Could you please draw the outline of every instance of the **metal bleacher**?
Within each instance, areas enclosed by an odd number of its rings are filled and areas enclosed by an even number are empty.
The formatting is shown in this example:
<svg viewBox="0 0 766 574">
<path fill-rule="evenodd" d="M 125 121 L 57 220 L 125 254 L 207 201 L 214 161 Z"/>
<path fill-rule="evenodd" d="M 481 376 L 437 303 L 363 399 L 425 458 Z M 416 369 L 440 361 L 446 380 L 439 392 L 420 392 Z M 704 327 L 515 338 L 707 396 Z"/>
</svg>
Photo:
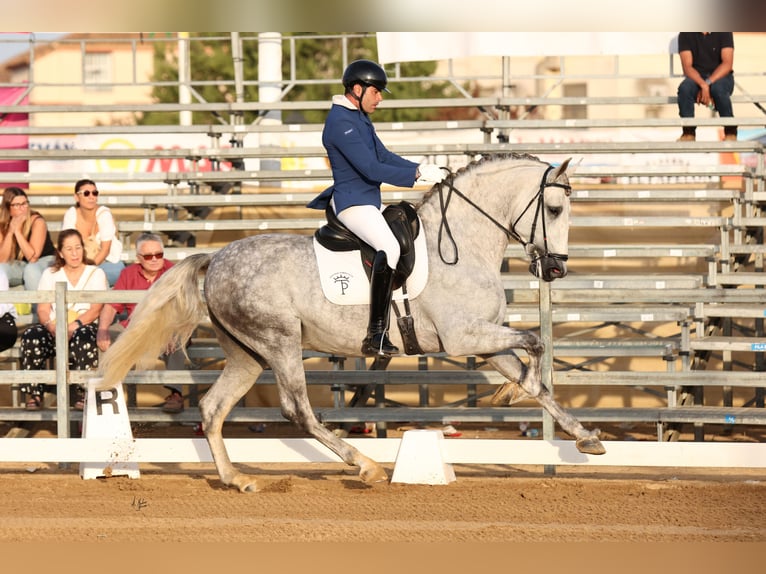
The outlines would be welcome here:
<svg viewBox="0 0 766 574">
<path fill-rule="evenodd" d="M 551 308 L 541 307 L 540 283 L 526 272 L 521 246 L 509 244 L 502 277 L 507 296 L 506 323 L 537 331 L 546 320 L 552 323 L 553 385 L 565 406 L 583 422 L 644 423 L 656 424 L 658 439 L 676 440 L 684 424 L 693 426 L 697 440 L 703 440 L 705 425 L 766 425 L 764 369 L 766 300 L 763 267 L 766 190 L 763 144 L 757 141 L 510 143 L 492 142 L 492 134 L 514 129 L 596 129 L 620 127 L 679 128 L 689 120 L 640 119 L 485 119 L 466 121 L 375 123 L 383 141 L 388 133 L 411 133 L 413 143 L 390 145 L 397 153 L 459 167 L 478 154 L 514 152 L 550 157 L 595 155 L 688 154 L 705 162 L 647 166 L 581 165 L 573 174 L 570 276 L 550 284 Z M 302 208 L 331 173 L 326 169 L 270 169 L 200 172 L 193 169 L 155 173 L 110 173 L 114 183 L 158 183 L 167 187 L 162 193 L 104 194 L 99 201 L 113 209 L 124 245 L 123 261 L 134 261 L 133 240 L 142 231 L 191 234 L 198 238 L 193 246 L 170 243 L 165 255 L 174 262 L 196 252 L 209 252 L 238 237 L 267 232 L 310 233 L 324 222 L 318 213 Z M 331 399 L 315 406 L 322 420 L 330 425 L 377 421 L 379 434 L 392 422 L 512 422 L 544 420 L 540 407 L 530 401 L 510 408 L 488 407 L 487 398 L 503 380 L 474 357 L 429 356 L 394 359 L 388 371 L 372 371 L 363 360 L 322 355 L 306 355 L 308 385 L 328 391 Z M 178 158 L 190 162 L 325 157 L 320 146 L 264 146 L 221 148 L 214 145 L 209 149 L 155 149 L 0 150 L 0 159 L 55 160 L 99 159 Z M 321 131 L 321 124 L 252 125 L 134 126 L 50 126 L 0 127 L 0 134 L 115 133 L 116 129 L 138 133 L 205 133 L 216 143 L 223 135 Z M 192 404 L 199 389 L 215 382 L 223 355 L 204 323 L 190 342 L 188 370 L 132 372 L 125 383 L 139 385 L 187 384 Z M 391 100 L 392 107 L 455 106 L 505 109 L 512 105 L 561 106 L 582 103 L 580 98 L 476 98 L 440 100 Z M 17 348 L 0 354 L 9 374 L 0 383 L 15 387 L 26 381 L 60 384 L 84 382 L 87 373 L 53 370 L 30 373 L 16 370 Z M 0 406 L 0 421 L 57 421 L 60 434 L 82 415 L 62 408 L 27 413 L 14 394 L 13 404 Z M 0 294 L 0 301 L 37 302 L 63 296 L 67 300 L 128 301 L 142 293 L 40 293 L 14 290 Z M 264 110 L 323 109 L 325 102 L 191 104 L 185 108 L 225 114 Z M 84 175 L 63 169 L 55 172 L 0 172 L 0 182 L 68 185 Z M 60 228 L 60 212 L 71 203 L 71 194 L 33 193 L 31 203 L 44 214 L 54 235 Z M 142 422 L 198 422 L 196 408 L 174 416 L 135 401 L 130 404 L 131 420 Z M 232 422 L 273 422 L 283 420 L 276 404 L 253 406 L 249 398 L 229 416 Z M 417 137 L 421 132 L 480 131 L 482 143 L 450 144 Z M 0 106 L 0 113 L 23 112 L 30 114 L 84 112 L 83 106 Z M 625 102 L 675 106 L 675 98 L 613 98 L 588 98 L 589 105 L 617 106 Z M 384 201 L 417 201 L 425 190 L 384 189 Z M 721 152 L 755 156 L 754 165 L 717 163 Z M 148 111 L 149 105 L 89 106 L 90 111 Z M 234 181 L 241 186 L 237 193 L 216 194 L 201 187 Z M 736 126 L 763 126 L 764 117 L 736 117 Z M 699 118 L 694 125 L 722 127 L 735 120 Z M 628 406 L 615 407 L 603 399 L 616 390 Z M 257 385 L 275 384 L 267 371 Z M 200 207 L 209 210 L 203 219 L 193 214 Z"/>
</svg>

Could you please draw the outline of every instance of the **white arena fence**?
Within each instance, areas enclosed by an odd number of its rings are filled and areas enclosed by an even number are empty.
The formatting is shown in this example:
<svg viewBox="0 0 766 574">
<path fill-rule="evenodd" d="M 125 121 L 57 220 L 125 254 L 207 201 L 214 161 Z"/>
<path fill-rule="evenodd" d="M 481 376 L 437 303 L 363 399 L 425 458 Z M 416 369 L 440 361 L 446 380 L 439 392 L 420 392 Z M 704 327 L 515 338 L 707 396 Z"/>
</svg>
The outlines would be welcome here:
<svg viewBox="0 0 766 574">
<path fill-rule="evenodd" d="M 606 441 L 608 454 L 602 457 L 578 454 L 572 441 L 555 440 L 552 424 L 538 408 L 345 408 L 318 408 L 317 412 L 327 420 L 364 421 L 379 419 L 383 421 L 416 420 L 419 414 L 424 421 L 543 421 L 542 440 L 492 440 L 476 439 L 445 442 L 444 461 L 450 463 L 484 464 L 600 465 L 613 466 L 736 467 L 761 468 L 766 462 L 763 444 L 677 443 L 645 443 Z M 48 412 L 29 413 L 16 408 L 17 420 L 57 420 L 59 438 L 22 440 L 10 438 L 0 440 L 0 462 L 107 462 L 112 461 L 149 462 L 210 462 L 210 453 L 203 439 L 70 438 L 71 423 L 82 420 L 82 414 L 70 411 L 67 398 L 68 383 L 86 384 L 92 374 L 67 370 L 64 332 L 57 335 L 58 352 L 55 371 L 5 371 L 4 384 L 18 384 L 27 381 L 44 382 L 58 385 L 57 408 Z M 571 409 L 584 420 L 643 420 L 692 422 L 766 424 L 766 410 L 755 408 L 669 407 L 657 409 L 592 409 L 589 417 L 585 409 Z M 338 459 L 312 439 L 228 439 L 233 460 L 243 462 L 331 462 Z M 478 371 L 450 373 L 416 372 L 326 371 L 317 377 L 316 384 L 348 383 L 360 378 L 394 385 L 397 379 L 441 382 L 473 380 L 491 384 L 503 382 L 496 374 Z M 54 292 L 14 292 L 0 294 L 0 300 L 55 301 L 62 314 L 68 301 L 138 301 L 144 293 L 128 292 L 69 292 L 61 282 Z M 130 384 L 213 383 L 217 371 L 164 372 L 133 372 L 125 382 Z M 352 439 L 363 451 L 383 462 L 395 462 L 401 439 Z M 232 414 L 231 420 L 282 420 L 277 409 L 236 409 Z M 627 377 L 621 384 L 641 384 L 651 375 L 644 373 L 597 373 L 593 384 L 618 383 L 622 374 Z M 543 335 L 552 320 L 550 284 L 539 284 L 540 312 Z M 698 378 L 699 372 L 663 372 L 669 393 L 678 387 L 679 379 L 673 383 L 673 376 Z M 155 412 L 136 417 L 137 411 L 130 412 L 130 420 L 172 420 L 155 409 L 147 409 Z M 755 386 L 762 383 L 757 372 L 739 382 Z M 554 374 L 548 364 L 544 374 L 550 386 Z M 572 373 L 582 385 L 589 373 Z M 709 377 L 711 385 L 728 379 Z M 266 373 L 263 384 L 273 384 Z M 4 416 L 11 414 L 8 409 L 0 409 Z M 184 413 L 190 420 L 198 414 Z"/>
<path fill-rule="evenodd" d="M 441 455 L 445 464 L 522 465 L 608 467 L 730 468 L 757 469 L 766 468 L 766 443 L 637 442 L 603 441 L 607 452 L 603 455 L 586 455 L 577 451 L 573 441 L 551 440 L 460 439 L 445 439 Z M 144 463 L 212 463 L 212 456 L 205 440 L 200 438 L 174 439 L 136 439 L 120 442 L 113 439 L 72 438 L 64 439 L 44 438 L 30 439 L 2 438 L 0 442 L 0 462 L 31 463 L 94 463 L 107 464 L 121 462 Z M 293 464 L 342 462 L 337 456 L 313 439 L 287 439 L 253 438 L 253 439 L 224 439 L 231 461 L 237 463 L 289 463 Z M 396 463 L 402 439 L 352 438 L 346 440 L 366 455 L 382 463 Z"/>
</svg>

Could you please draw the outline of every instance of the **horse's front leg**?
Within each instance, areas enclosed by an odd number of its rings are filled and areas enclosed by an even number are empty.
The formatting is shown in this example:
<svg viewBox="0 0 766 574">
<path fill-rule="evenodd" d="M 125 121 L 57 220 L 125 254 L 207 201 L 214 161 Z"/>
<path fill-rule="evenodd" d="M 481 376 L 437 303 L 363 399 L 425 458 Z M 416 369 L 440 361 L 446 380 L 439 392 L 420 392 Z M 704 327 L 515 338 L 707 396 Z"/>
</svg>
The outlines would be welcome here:
<svg viewBox="0 0 766 574">
<path fill-rule="evenodd" d="M 467 324 L 457 324 L 441 327 L 439 332 L 446 352 L 452 356 L 475 355 L 490 360 L 498 360 L 502 357 L 502 369 L 496 369 L 508 379 L 495 393 L 492 399 L 492 404 L 498 406 L 506 406 L 527 398 L 539 396 L 542 387 L 541 376 L 541 358 L 545 348 L 539 337 L 530 331 L 514 329 L 486 321 L 474 321 Z M 523 349 L 528 357 L 528 365 L 523 364 L 513 349 Z M 451 333 L 461 334 L 456 340 L 451 337 Z"/>
<path fill-rule="evenodd" d="M 496 370 L 511 380 L 503 385 L 493 397 L 492 404 L 501 404 L 498 399 L 510 398 L 515 402 L 527 397 L 517 391 L 520 386 L 529 397 L 535 399 L 549 413 L 562 429 L 576 440 L 576 445 L 579 451 L 588 454 L 604 454 L 606 451 L 598 437 L 600 433 L 599 428 L 591 431 L 584 428 L 577 418 L 569 413 L 557 403 L 548 389 L 542 385 L 541 366 L 542 344 L 540 354 L 530 355 L 526 375 L 518 380 L 517 375 L 520 361 L 514 354 L 502 353 L 494 355 L 484 355 L 483 358 Z M 519 384 L 512 381 L 519 380 Z"/>
<path fill-rule="evenodd" d="M 441 329 L 440 333 L 461 333 L 460 340 L 455 340 L 448 336 L 443 337 L 445 350 L 449 354 L 454 356 L 473 354 L 484 358 L 494 368 L 510 380 L 502 386 L 507 390 L 500 389 L 494 398 L 508 400 L 526 398 L 518 394 L 514 386 L 520 386 L 526 395 L 537 400 L 551 415 L 564 431 L 575 438 L 578 450 L 588 454 L 602 454 L 606 452 L 598 437 L 600 430 L 587 431 L 576 418 L 564 410 L 553 398 L 549 391 L 542 385 L 541 362 L 544 346 L 538 336 L 531 332 L 518 330 L 488 322 L 472 321 L 462 331 L 455 329 Z M 528 357 L 526 369 L 519 359 L 510 349 L 524 349 Z"/>
</svg>

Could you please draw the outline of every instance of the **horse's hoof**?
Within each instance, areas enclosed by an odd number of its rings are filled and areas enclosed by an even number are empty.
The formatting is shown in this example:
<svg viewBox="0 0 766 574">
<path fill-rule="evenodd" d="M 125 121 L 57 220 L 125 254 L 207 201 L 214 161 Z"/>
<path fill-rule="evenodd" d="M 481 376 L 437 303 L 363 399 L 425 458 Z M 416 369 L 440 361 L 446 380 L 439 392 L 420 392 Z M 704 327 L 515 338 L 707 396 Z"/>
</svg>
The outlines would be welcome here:
<svg viewBox="0 0 766 574">
<path fill-rule="evenodd" d="M 582 438 L 576 440 L 576 446 L 579 451 L 584 454 L 601 455 L 606 453 L 606 449 L 596 435 Z"/>
<path fill-rule="evenodd" d="M 250 493 L 258 491 L 256 478 L 242 474 L 238 474 L 229 484 L 229 486 L 235 487 L 242 493 Z"/>
<path fill-rule="evenodd" d="M 386 481 L 388 480 L 387 472 L 379 465 L 375 464 L 361 470 L 359 476 L 363 482 L 369 484 Z"/>
<path fill-rule="evenodd" d="M 512 382 L 506 382 L 495 392 L 490 400 L 490 404 L 493 406 L 509 406 L 525 399 L 531 398 L 518 383 Z"/>
</svg>

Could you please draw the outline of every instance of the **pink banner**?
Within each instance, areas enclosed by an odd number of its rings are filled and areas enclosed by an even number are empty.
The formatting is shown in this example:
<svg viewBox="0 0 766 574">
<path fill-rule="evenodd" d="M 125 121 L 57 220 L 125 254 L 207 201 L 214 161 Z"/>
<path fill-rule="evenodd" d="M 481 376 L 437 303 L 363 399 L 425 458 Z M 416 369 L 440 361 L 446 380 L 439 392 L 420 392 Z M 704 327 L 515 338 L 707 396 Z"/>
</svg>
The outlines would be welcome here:
<svg viewBox="0 0 766 574">
<path fill-rule="evenodd" d="M 23 87 L 13 88 L 0 88 L 0 106 L 28 104 L 28 97 L 24 96 L 19 102 L 18 100 L 27 89 Z M 28 149 L 28 135 L 12 135 L 0 134 L 0 150 L 7 149 Z M 28 126 L 28 113 L 0 113 L 0 127 L 13 127 Z M 28 160 L 0 160 L 0 172 L 28 172 Z M 29 186 L 25 183 L 9 183 L 2 183 L 2 188 L 16 185 L 25 189 Z"/>
</svg>

